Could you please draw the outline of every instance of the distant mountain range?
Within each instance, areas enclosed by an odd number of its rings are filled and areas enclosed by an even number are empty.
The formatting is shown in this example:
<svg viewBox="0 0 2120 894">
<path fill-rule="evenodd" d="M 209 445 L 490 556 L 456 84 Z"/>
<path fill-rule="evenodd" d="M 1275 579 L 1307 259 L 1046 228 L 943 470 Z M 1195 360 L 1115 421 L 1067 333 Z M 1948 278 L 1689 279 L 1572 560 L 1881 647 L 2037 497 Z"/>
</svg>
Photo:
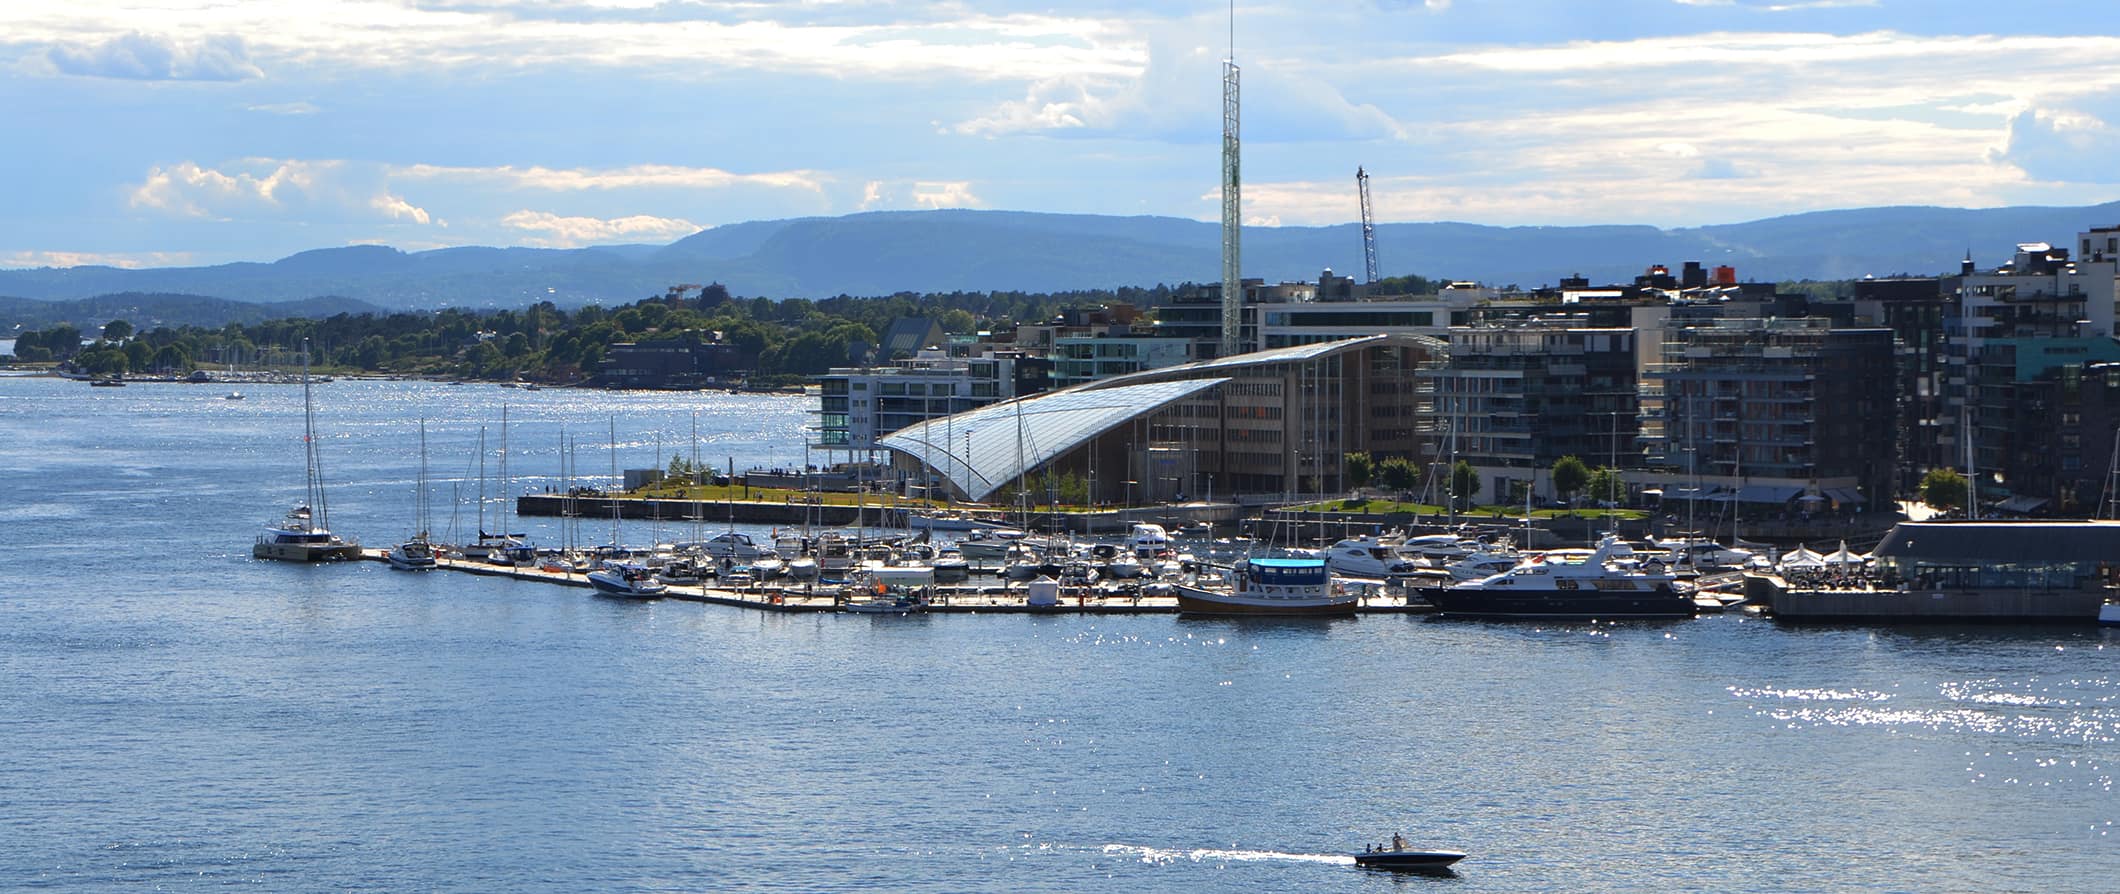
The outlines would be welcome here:
<svg viewBox="0 0 2120 894">
<path fill-rule="evenodd" d="M 750 222 L 712 228 L 665 246 L 627 245 L 565 250 L 468 247 L 408 253 L 379 245 L 310 250 L 273 262 L 181 268 L 125 269 L 95 266 L 0 271 L 0 296 L 67 301 L 117 293 L 179 293 L 258 303 L 342 296 L 390 309 L 466 306 L 518 307 L 544 299 L 566 306 L 635 301 L 681 283 L 722 282 L 736 295 L 780 298 L 955 291 L 1054 291 L 1218 280 L 1219 225 L 1185 219 L 943 209 Z M 1888 207 L 1808 213 L 1735 224 L 1671 229 L 1642 226 L 1498 227 L 1456 223 L 1395 223 L 1376 228 L 1383 272 L 1531 287 L 1579 273 L 1597 282 L 1627 281 L 1651 264 L 1730 264 L 1744 280 L 1827 279 L 1952 272 L 1968 249 L 1984 268 L 2002 262 L 2020 241 L 2070 242 L 2084 228 L 2120 224 L 2120 202 L 2086 207 L 2020 207 L 1974 210 L 1933 207 Z M 1322 227 L 1254 227 L 1244 231 L 1244 271 L 1271 281 L 1315 279 L 1324 268 L 1359 276 L 1363 257 L 1357 224 Z"/>
<path fill-rule="evenodd" d="M 0 297 L 0 338 L 15 329 L 44 329 L 58 324 L 95 325 L 115 319 L 126 320 L 142 332 L 163 326 L 221 327 L 229 323 L 253 324 L 269 320 L 293 318 L 324 318 L 339 314 L 382 313 L 383 307 L 336 295 L 282 302 L 259 303 L 184 294 L 130 292 L 67 300 L 46 300 Z"/>
</svg>

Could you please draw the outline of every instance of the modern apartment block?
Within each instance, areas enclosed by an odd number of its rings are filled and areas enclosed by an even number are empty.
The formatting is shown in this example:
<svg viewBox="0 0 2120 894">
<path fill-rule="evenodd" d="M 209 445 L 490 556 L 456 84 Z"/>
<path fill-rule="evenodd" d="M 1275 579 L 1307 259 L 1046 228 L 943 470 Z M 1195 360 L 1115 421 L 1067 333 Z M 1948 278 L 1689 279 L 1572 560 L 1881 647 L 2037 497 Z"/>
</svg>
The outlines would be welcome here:
<svg viewBox="0 0 2120 894">
<path fill-rule="evenodd" d="M 1518 482 L 1530 482 L 1536 491 L 1552 496 L 1550 487 L 1537 484 L 1560 458 L 1573 455 L 1592 466 L 1639 469 L 1638 423 L 1639 391 L 1636 373 L 1637 331 L 1629 328 L 1597 328 L 1528 321 L 1513 324 L 1451 329 L 1447 359 L 1438 359 L 1421 372 L 1425 388 L 1433 393 L 1433 412 L 1420 427 L 1422 453 L 1445 463 L 1468 462 L 1481 474 L 1480 500 L 1507 501 Z"/>
<path fill-rule="evenodd" d="M 1895 493 L 1895 366 L 1893 333 L 1886 329 L 1832 329 L 1826 320 L 1729 319 L 1663 329 L 1659 362 L 1650 369 L 1644 389 L 1644 443 L 1648 461 L 1662 467 L 1674 482 L 1698 481 L 1703 492 L 1744 504 L 1812 508 L 1887 502 Z"/>
<path fill-rule="evenodd" d="M 953 357 L 937 350 L 923 350 L 912 357 L 899 360 L 887 366 L 834 369 L 820 379 L 820 413 L 813 447 L 829 451 L 844 450 L 854 453 L 876 449 L 878 440 L 894 431 L 1019 396 L 1017 370 L 1023 359 L 1007 353 L 993 352 L 971 357 Z"/>
</svg>

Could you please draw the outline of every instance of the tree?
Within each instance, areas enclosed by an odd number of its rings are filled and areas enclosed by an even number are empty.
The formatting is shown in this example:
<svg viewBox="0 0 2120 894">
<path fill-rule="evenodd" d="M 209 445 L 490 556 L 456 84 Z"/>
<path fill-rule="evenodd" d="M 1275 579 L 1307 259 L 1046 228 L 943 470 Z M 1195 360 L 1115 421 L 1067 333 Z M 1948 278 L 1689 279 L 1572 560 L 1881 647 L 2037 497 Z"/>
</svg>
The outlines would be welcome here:
<svg viewBox="0 0 2120 894">
<path fill-rule="evenodd" d="M 1456 501 L 1468 501 L 1480 491 L 1479 474 L 1467 460 L 1460 460 L 1452 467 L 1450 480 L 1451 496 Z"/>
<path fill-rule="evenodd" d="M 121 341 L 131 336 L 135 329 L 128 321 L 121 319 L 113 319 L 105 324 L 102 328 L 102 337 L 108 341 Z"/>
<path fill-rule="evenodd" d="M 1345 481 L 1349 488 L 1358 491 L 1369 483 L 1376 470 L 1375 463 L 1367 452 L 1352 452 L 1345 455 L 1343 462 Z"/>
<path fill-rule="evenodd" d="M 1414 462 L 1402 457 L 1390 457 L 1378 465 L 1378 476 L 1385 486 L 1397 491 L 1409 491 L 1418 486 L 1420 478 L 1420 469 Z"/>
<path fill-rule="evenodd" d="M 1624 480 L 1618 470 L 1609 468 L 1599 468 L 1590 473 L 1589 478 L 1584 487 L 1584 492 L 1600 503 L 1610 503 L 1615 506 L 1620 503 L 1625 494 Z"/>
<path fill-rule="evenodd" d="M 1570 455 L 1563 457 L 1554 464 L 1551 471 L 1553 485 L 1559 497 L 1563 499 L 1570 499 L 1588 483 L 1590 476 L 1590 470 L 1578 457 Z"/>
<path fill-rule="evenodd" d="M 1968 496 L 1967 483 L 1963 476 L 1951 469 L 1941 468 L 1929 471 L 1921 483 L 1922 501 L 1932 508 L 1944 511 L 1965 508 Z"/>
</svg>

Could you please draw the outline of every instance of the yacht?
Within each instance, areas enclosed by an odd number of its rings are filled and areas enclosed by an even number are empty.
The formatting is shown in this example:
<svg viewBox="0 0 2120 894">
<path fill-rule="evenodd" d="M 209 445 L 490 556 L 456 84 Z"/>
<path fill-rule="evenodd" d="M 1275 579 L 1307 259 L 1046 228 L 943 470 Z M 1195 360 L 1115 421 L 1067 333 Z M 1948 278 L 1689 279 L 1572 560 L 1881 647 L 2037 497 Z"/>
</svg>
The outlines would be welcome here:
<svg viewBox="0 0 2120 894">
<path fill-rule="evenodd" d="M 1326 563 L 1333 573 L 1344 576 L 1374 579 L 1386 579 L 1411 575 L 1421 570 L 1421 566 L 1410 560 L 1400 557 L 1374 536 L 1365 536 L 1342 539 L 1324 551 Z"/>
<path fill-rule="evenodd" d="M 1503 572 L 1484 578 L 1442 586 L 1421 588 L 1418 593 L 1445 617 L 1526 618 L 1679 618 L 1697 615 L 1693 586 L 1672 574 L 1661 561 L 1639 562 L 1628 545 L 1608 533 L 1597 548 L 1578 558 L 1560 550 L 1537 555 Z"/>
<path fill-rule="evenodd" d="M 644 566 L 629 564 L 607 566 L 587 574 L 588 581 L 598 594 L 634 598 L 660 598 L 667 590 L 667 585 L 657 579 L 651 571 Z"/>
<path fill-rule="evenodd" d="M 253 558 L 303 562 L 344 560 L 360 558 L 359 544 L 349 542 L 330 532 L 309 505 L 297 505 L 279 522 L 267 524 L 254 543 Z"/>
<path fill-rule="evenodd" d="M 750 534 L 737 531 L 728 531 L 711 538 L 699 545 L 708 556 L 718 559 L 724 558 L 746 562 L 773 554 L 773 549 L 756 542 Z"/>
<path fill-rule="evenodd" d="M 1321 558 L 1243 558 L 1225 571 L 1222 583 L 1179 584 L 1174 587 L 1181 614 L 1200 616 L 1320 616 L 1353 615 L 1358 597 L 1333 582 L 1325 560 Z"/>
<path fill-rule="evenodd" d="M 394 546 L 385 553 L 386 561 L 394 568 L 402 570 L 423 570 L 435 568 L 438 564 L 437 551 L 423 534 Z"/>
</svg>

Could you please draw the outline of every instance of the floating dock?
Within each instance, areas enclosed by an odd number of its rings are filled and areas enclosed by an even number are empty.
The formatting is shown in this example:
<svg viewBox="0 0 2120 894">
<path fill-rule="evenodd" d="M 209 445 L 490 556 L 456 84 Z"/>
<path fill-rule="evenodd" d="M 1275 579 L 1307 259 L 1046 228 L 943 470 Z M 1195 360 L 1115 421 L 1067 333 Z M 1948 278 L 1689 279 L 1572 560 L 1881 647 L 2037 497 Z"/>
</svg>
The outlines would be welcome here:
<svg viewBox="0 0 2120 894">
<path fill-rule="evenodd" d="M 1177 597 L 1118 594 L 1082 588 L 1063 588 L 1057 605 L 1031 606 L 1024 585 L 977 581 L 959 585 L 938 585 L 925 609 L 925 613 L 978 613 L 1136 615 L 1177 614 Z M 659 598 L 716 604 L 761 611 L 792 613 L 845 611 L 846 587 L 835 583 L 808 586 L 776 580 L 739 589 L 671 585 Z M 501 565 L 463 559 L 440 559 L 434 571 L 462 573 L 585 589 L 591 588 L 585 574 Z M 1389 595 L 1364 596 L 1356 607 L 1356 614 L 1425 614 L 1433 611 L 1432 606 Z M 385 549 L 362 549 L 361 559 L 385 562 Z"/>
</svg>

